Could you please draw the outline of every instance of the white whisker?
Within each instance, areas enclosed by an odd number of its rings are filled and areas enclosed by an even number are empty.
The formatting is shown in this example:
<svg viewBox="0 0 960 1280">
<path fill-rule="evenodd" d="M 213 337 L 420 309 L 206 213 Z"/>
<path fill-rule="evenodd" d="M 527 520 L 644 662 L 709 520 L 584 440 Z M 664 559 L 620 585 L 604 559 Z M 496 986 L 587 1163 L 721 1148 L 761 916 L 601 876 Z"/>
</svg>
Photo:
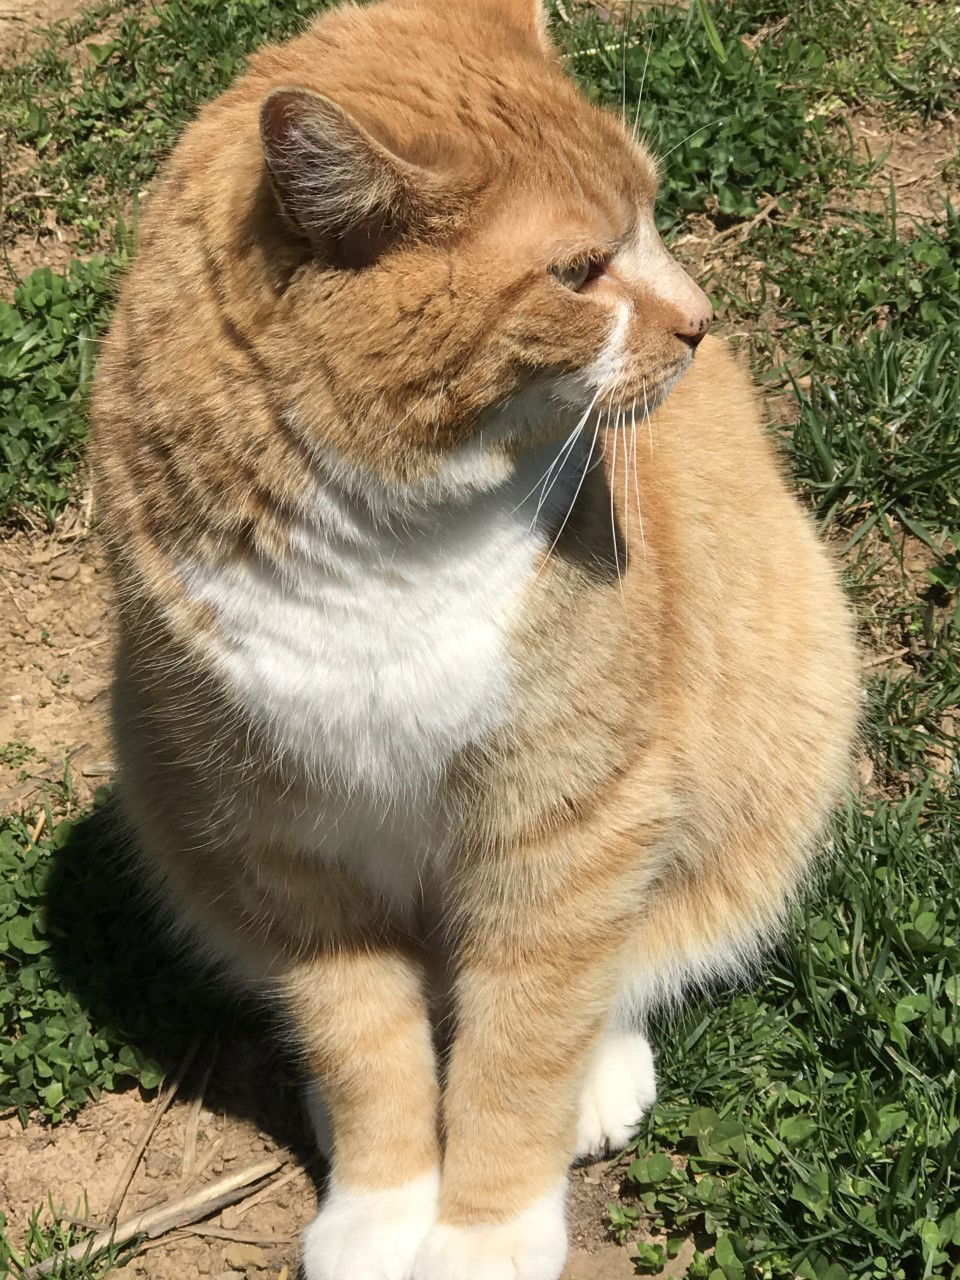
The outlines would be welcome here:
<svg viewBox="0 0 960 1280">
<path fill-rule="evenodd" d="M 634 399 L 632 408 L 633 426 L 633 461 L 634 483 L 637 507 L 638 528 L 645 563 L 646 561 L 646 549 L 638 474 L 638 450 L 636 416 L 636 400 Z"/>
<path fill-rule="evenodd" d="M 610 517 L 613 551 L 618 582 L 622 597 L 623 591 L 623 581 L 620 564 L 616 523 L 615 502 L 616 472 L 619 436 L 618 429 L 620 414 L 618 409 L 613 428 L 613 455 L 609 480 L 610 500 Z"/>
<path fill-rule="evenodd" d="M 683 139 L 668 151 L 658 158 L 661 163 L 692 138 L 698 134 L 725 122 L 731 117 L 727 117 L 723 117 L 708 123 L 692 131 Z"/>
<path fill-rule="evenodd" d="M 624 573 L 626 577 L 629 573 L 629 556 L 630 552 L 629 529 L 630 475 L 630 447 L 635 434 L 635 422 L 632 434 L 628 436 L 626 414 L 624 410 L 623 421 L 624 449 L 624 482 L 623 486 L 624 506 Z"/>
<path fill-rule="evenodd" d="M 516 510 L 526 502 L 540 485 L 540 494 L 530 527 L 532 529 L 555 482 L 559 477 L 567 460 L 575 447 L 584 425 L 584 420 L 581 420 L 559 450 L 553 461 L 533 487 L 517 505 Z M 556 475 L 551 479 L 551 475 L 556 468 Z"/>
<path fill-rule="evenodd" d="M 627 30 L 632 21 L 633 4 L 631 0 L 626 23 L 622 26 L 621 35 L 621 111 L 622 123 L 626 128 L 626 54 Z"/>
<path fill-rule="evenodd" d="M 652 45 L 653 32 L 652 27 L 648 36 L 645 58 L 637 100 L 632 132 L 632 137 L 635 142 L 638 136 L 639 120 L 639 116 Z"/>
<path fill-rule="evenodd" d="M 653 433 L 648 400 L 645 379 L 642 383 L 644 410 L 644 416 L 647 429 L 649 453 L 652 459 L 654 447 Z"/>
<path fill-rule="evenodd" d="M 598 410 L 597 420 L 586 461 L 581 474 L 580 480 L 574 493 L 563 520 L 534 578 L 534 582 L 549 560 L 561 537 L 581 491 L 594 451 L 600 429 L 601 414 Z"/>
<path fill-rule="evenodd" d="M 514 513 L 527 501 L 541 484 L 546 485 L 547 479 L 560 462 L 558 476 L 575 444 L 578 437 L 603 390 L 602 384 L 597 389 L 593 397 L 576 426 L 558 452 L 557 456 L 544 474 L 513 509 Z M 534 517 L 535 521 L 549 492 L 548 488 L 545 493 L 543 491 Z M 550 488 L 554 485 L 551 481 Z"/>
</svg>

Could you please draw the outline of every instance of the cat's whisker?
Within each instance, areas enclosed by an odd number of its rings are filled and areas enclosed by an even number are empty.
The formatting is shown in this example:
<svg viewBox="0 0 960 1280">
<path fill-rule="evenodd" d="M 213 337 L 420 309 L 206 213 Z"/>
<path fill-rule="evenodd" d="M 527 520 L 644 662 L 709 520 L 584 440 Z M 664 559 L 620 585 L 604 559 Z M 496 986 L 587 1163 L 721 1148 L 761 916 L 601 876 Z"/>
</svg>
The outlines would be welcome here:
<svg viewBox="0 0 960 1280">
<path fill-rule="evenodd" d="M 441 382 L 437 395 L 437 400 L 435 420 L 433 434 L 436 441 L 439 436 L 440 422 L 444 395 L 446 384 Z"/>
<path fill-rule="evenodd" d="M 396 433 L 415 412 L 427 397 L 428 393 L 424 393 L 417 400 L 397 422 L 397 423 L 379 436 L 373 443 L 379 443 Z"/>
<path fill-rule="evenodd" d="M 653 32 L 652 26 L 647 41 L 645 54 L 645 58 L 637 100 L 632 131 L 632 138 L 635 143 L 638 136 L 640 110 L 642 103 L 646 78 L 652 46 Z"/>
<path fill-rule="evenodd" d="M 544 486 L 530 528 L 533 528 L 548 497 L 563 470 L 592 411 L 603 390 L 603 383 L 598 388 L 583 415 L 565 445 L 561 449 L 543 479 Z M 540 482 L 539 480 L 518 506 L 527 501 Z M 547 476 L 557 467 L 556 474 L 547 486 Z"/>
<path fill-rule="evenodd" d="M 586 461 L 582 470 L 580 480 L 574 493 L 563 520 L 534 577 L 534 582 L 538 578 L 544 567 L 549 561 L 561 537 L 582 489 L 598 438 L 600 427 L 601 416 L 598 411 L 597 420 Z"/>
<path fill-rule="evenodd" d="M 535 512 L 531 521 L 530 528 L 534 527 L 548 498 L 551 491 L 562 473 L 563 469 L 576 446 L 584 427 L 586 420 L 586 415 L 578 424 L 558 453 L 556 458 L 542 478 L 542 482 L 540 494 Z M 556 472 L 551 479 L 551 474 L 556 467 Z M 538 485 L 534 485 L 535 491 Z"/>
<path fill-rule="evenodd" d="M 654 441 L 645 379 L 642 383 L 644 410 L 644 415 L 647 429 L 649 452 L 652 459 L 654 449 Z"/>
<path fill-rule="evenodd" d="M 632 21 L 633 4 L 631 0 L 626 21 L 621 30 L 620 50 L 621 60 L 621 111 L 622 123 L 626 128 L 626 50 L 627 30 Z"/>
<path fill-rule="evenodd" d="M 638 446 L 636 416 L 636 399 L 634 398 L 631 409 L 633 426 L 632 434 L 633 438 L 633 464 L 634 484 L 637 508 L 638 530 L 644 559 L 646 563 L 646 547 L 642 514 L 638 469 Z"/>
<path fill-rule="evenodd" d="M 616 472 L 618 448 L 618 432 L 619 410 L 613 428 L 613 454 L 609 482 L 610 500 L 609 504 L 612 541 L 614 559 L 618 581 L 622 596 L 623 588 L 623 583 L 620 563 L 616 524 L 615 505 Z"/>
<path fill-rule="evenodd" d="M 633 431 L 629 435 L 627 428 L 627 414 L 624 410 L 623 419 L 624 453 L 624 483 L 623 487 L 624 505 L 624 571 L 625 577 L 629 572 L 629 562 L 630 544 L 629 540 L 630 500 L 630 450 L 635 434 L 635 421 L 633 425 Z"/>
<path fill-rule="evenodd" d="M 731 116 L 722 117 L 703 125 L 692 131 L 678 143 L 658 158 L 661 164 L 677 150 L 683 146 L 695 136 L 709 129 L 726 122 Z"/>
<path fill-rule="evenodd" d="M 511 514 L 515 513 L 531 498 L 538 488 L 545 485 L 549 477 L 560 462 L 563 454 L 575 441 L 583 426 L 583 420 L 581 420 L 560 447 L 555 457 L 544 472 L 533 485 L 511 510 Z M 541 506 L 538 505 L 537 515 Z"/>
</svg>

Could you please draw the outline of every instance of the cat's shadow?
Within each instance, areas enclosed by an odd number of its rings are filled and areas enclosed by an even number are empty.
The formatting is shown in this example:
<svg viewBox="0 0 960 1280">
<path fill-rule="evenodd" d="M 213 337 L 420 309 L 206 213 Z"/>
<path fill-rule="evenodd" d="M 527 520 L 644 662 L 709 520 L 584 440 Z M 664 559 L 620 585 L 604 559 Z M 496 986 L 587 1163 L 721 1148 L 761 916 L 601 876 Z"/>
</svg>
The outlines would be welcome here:
<svg viewBox="0 0 960 1280">
<path fill-rule="evenodd" d="M 54 848 L 46 898 L 46 930 L 60 987 L 75 998 L 81 1012 L 75 1013 L 78 1036 L 86 1023 L 95 1040 L 106 1037 L 122 1064 L 115 1081 L 122 1088 L 125 1063 L 155 1064 L 170 1083 L 187 1064 L 178 1093 L 187 1100 L 202 1090 L 206 1109 L 242 1119 L 307 1165 L 319 1193 L 325 1173 L 305 1116 L 303 1082 L 295 1055 L 285 1050 L 282 1032 L 275 1018 L 200 965 L 169 936 L 139 877 L 112 802 L 108 800 L 69 828 L 69 835 Z"/>
</svg>

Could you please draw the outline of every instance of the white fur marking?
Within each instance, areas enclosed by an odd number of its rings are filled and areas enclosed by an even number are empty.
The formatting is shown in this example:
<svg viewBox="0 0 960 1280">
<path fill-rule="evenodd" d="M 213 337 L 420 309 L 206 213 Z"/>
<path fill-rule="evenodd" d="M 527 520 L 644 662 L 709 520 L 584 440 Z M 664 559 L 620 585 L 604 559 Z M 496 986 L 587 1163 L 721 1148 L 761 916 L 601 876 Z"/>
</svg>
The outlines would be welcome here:
<svg viewBox="0 0 960 1280">
<path fill-rule="evenodd" d="M 418 793 L 437 781 L 453 755 L 503 723 L 510 680 L 504 636 L 543 539 L 522 513 L 511 514 L 520 494 L 509 484 L 506 495 L 481 495 L 465 507 L 441 506 L 427 527 L 404 529 L 355 519 L 325 491 L 315 495 L 316 513 L 294 532 L 294 560 L 277 565 L 192 563 L 181 568 L 190 592 L 215 608 L 223 637 L 218 657 L 224 674 L 252 719 L 269 733 L 280 751 L 302 764 L 307 775 L 379 796 Z"/>
<path fill-rule="evenodd" d="M 566 1180 L 556 1188 L 533 1203 L 505 1224 L 459 1227 L 441 1223 L 436 1225 L 426 1241 L 414 1267 L 413 1280 L 557 1280 L 563 1270 L 567 1249 L 565 1218 Z"/>
<path fill-rule="evenodd" d="M 623 1149 L 630 1142 L 643 1115 L 654 1103 L 656 1096 L 656 1079 L 653 1055 L 649 1042 L 641 1033 L 608 1032 L 601 1041 L 591 1063 L 582 1089 L 576 1151 L 577 1158 L 600 1156 Z"/>
<path fill-rule="evenodd" d="M 303 1234 L 302 1263 L 306 1280 L 410 1280 L 418 1250 L 434 1224 L 439 1188 L 439 1173 L 435 1170 L 420 1178 L 394 1188 L 375 1191 L 350 1191 L 333 1182 L 317 1216 Z"/>
<path fill-rule="evenodd" d="M 567 503 L 581 457 L 576 453 L 541 519 L 531 520 L 533 488 L 554 448 L 546 446 L 527 453 L 505 481 L 479 494 L 467 487 L 460 500 L 408 508 L 393 521 L 334 480 L 317 489 L 291 534 L 292 554 L 279 563 L 187 561 L 179 569 L 189 594 L 212 605 L 219 622 L 213 657 L 232 696 L 292 774 L 312 784 L 308 802 L 252 814 L 248 836 L 344 861 L 400 910 L 415 901 L 425 863 L 445 856 L 450 827 L 440 799 L 443 773 L 459 751 L 503 727 L 510 715 L 511 662 L 507 637 L 547 539 L 543 527 L 554 515 L 552 504 Z M 464 456 L 453 464 L 468 473 L 476 460 Z"/>
<path fill-rule="evenodd" d="M 564 375 L 556 380 L 554 389 L 564 400 L 582 409 L 597 393 L 615 396 L 617 384 L 627 366 L 628 361 L 627 336 L 632 314 L 632 306 L 626 301 L 621 301 L 617 306 L 614 321 L 603 347 L 596 359 L 575 375 Z"/>
</svg>

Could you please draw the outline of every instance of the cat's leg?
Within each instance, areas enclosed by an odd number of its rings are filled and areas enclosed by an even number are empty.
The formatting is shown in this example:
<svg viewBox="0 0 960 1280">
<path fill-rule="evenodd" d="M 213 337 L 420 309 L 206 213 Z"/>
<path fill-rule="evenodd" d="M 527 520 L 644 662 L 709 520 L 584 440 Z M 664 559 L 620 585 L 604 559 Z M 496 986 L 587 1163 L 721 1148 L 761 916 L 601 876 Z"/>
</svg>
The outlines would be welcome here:
<svg viewBox="0 0 960 1280">
<path fill-rule="evenodd" d="M 587 1067 L 615 1001 L 622 949 L 635 924 L 646 881 L 641 833 L 632 832 L 629 844 L 619 832 L 605 832 L 602 838 L 579 829 L 541 849 L 525 848 L 478 868 L 471 882 L 458 886 L 463 913 L 456 985 L 456 1028 L 444 1096 L 446 1146 L 438 1223 L 428 1238 L 415 1270 L 415 1280 L 558 1280 L 566 1255 L 565 1201 L 568 1168 L 575 1149 L 580 1094 Z"/>
<path fill-rule="evenodd" d="M 799 870 L 785 877 L 783 847 L 775 831 L 755 834 L 749 879 L 732 853 L 701 861 L 699 866 L 685 863 L 660 883 L 626 949 L 617 1002 L 610 1024 L 591 1060 L 581 1098 L 577 1151 L 580 1158 L 596 1157 L 625 1146 L 657 1096 L 653 1051 L 643 1032 L 649 1013 L 660 1006 L 677 1007 L 687 990 L 742 978 L 754 967 L 764 943 L 775 934 Z"/>
<path fill-rule="evenodd" d="M 656 1074 L 653 1050 L 644 1032 L 632 1027 L 629 1020 L 615 1016 L 602 1035 L 590 1059 L 580 1096 L 575 1153 L 578 1159 L 587 1160 L 601 1158 L 624 1148 L 632 1139 L 643 1116 L 654 1104 L 656 1097 Z"/>
<path fill-rule="evenodd" d="M 314 1087 L 328 1117 L 332 1149 L 332 1165 L 327 1194 L 314 1221 L 303 1235 L 302 1261 L 306 1280 L 409 1280 L 416 1252 L 434 1222 L 439 1185 L 439 1157 L 437 1139 L 437 1090 L 433 1049 L 419 964 L 398 950 L 373 947 L 368 941 L 356 949 L 314 959 L 284 977 L 284 994 L 317 1081 Z"/>
<path fill-rule="evenodd" d="M 264 848 L 248 855 L 208 848 L 198 858 L 186 836 L 175 844 L 157 837 L 153 848 L 169 895 L 208 949 L 221 953 L 253 986 L 264 988 L 282 1004 L 331 1122 L 333 1150 L 327 1194 L 313 1223 L 304 1232 L 302 1258 L 305 1280 L 410 1280 L 415 1256 L 435 1220 L 439 1185 L 438 1084 L 423 962 L 417 952 L 351 878 L 319 859 L 298 859 Z"/>
</svg>

